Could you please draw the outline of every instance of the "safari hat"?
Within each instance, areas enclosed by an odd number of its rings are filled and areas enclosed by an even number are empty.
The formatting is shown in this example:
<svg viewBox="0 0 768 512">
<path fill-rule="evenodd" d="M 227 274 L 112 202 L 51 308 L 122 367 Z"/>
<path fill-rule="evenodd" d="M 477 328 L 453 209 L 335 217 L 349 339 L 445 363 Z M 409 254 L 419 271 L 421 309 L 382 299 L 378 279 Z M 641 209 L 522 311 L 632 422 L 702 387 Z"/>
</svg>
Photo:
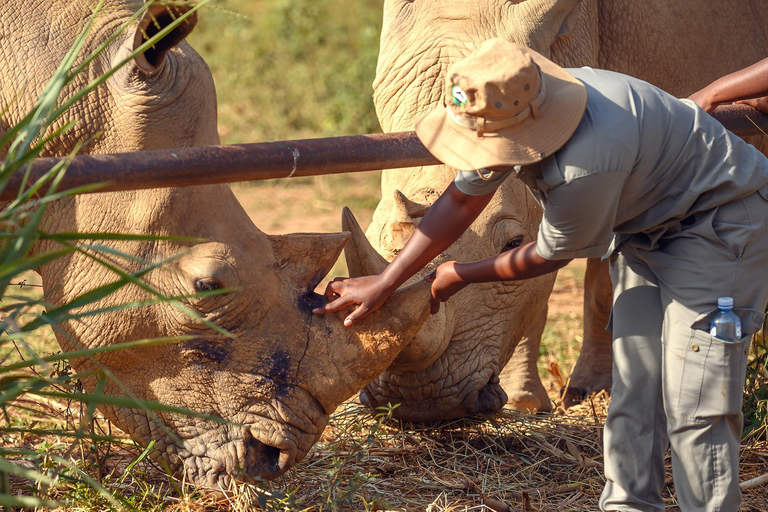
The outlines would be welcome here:
<svg viewBox="0 0 768 512">
<path fill-rule="evenodd" d="M 561 67 L 527 47 L 500 39 L 485 41 L 476 52 L 450 66 L 446 78 L 444 96 L 445 106 L 439 107 L 420 118 L 416 124 L 416 132 L 421 141 L 434 156 L 449 166 L 463 170 L 472 170 L 501 165 L 524 165 L 542 160 L 563 146 L 572 135 L 582 119 L 587 103 L 586 87 Z"/>
</svg>

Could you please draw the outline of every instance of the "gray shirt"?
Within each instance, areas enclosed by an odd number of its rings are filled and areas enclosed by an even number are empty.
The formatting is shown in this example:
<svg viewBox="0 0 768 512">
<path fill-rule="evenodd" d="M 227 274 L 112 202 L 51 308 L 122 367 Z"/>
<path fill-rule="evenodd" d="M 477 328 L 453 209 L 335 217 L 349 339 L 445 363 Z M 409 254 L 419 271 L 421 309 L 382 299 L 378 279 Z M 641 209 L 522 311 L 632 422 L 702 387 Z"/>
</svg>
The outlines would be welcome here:
<svg viewBox="0 0 768 512">
<path fill-rule="evenodd" d="M 690 215 L 748 196 L 768 183 L 768 161 L 763 154 L 728 131 L 717 121 L 689 100 L 680 100 L 643 81 L 610 71 L 582 68 L 567 70 L 587 86 L 588 102 L 584 117 L 574 134 L 562 148 L 538 164 L 517 168 L 509 172 L 459 171 L 455 182 L 460 191 L 470 195 L 484 195 L 494 191 L 512 173 L 527 184 L 545 210 L 537 239 L 537 252 L 549 260 L 588 257 L 606 257 L 622 242 L 629 239 L 652 250 L 663 235 Z"/>
</svg>

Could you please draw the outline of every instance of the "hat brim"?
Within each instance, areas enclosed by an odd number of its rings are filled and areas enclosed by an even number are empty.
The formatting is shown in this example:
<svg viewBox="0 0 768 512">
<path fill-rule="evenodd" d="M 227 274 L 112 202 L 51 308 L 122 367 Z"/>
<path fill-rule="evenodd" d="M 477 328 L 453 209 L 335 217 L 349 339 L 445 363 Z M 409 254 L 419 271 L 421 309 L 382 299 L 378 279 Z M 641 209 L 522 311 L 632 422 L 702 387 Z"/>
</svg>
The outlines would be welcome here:
<svg viewBox="0 0 768 512">
<path fill-rule="evenodd" d="M 541 71 L 542 80 L 546 80 L 546 94 L 540 106 L 538 119 L 530 117 L 516 125 L 493 132 L 487 132 L 479 138 L 475 130 L 464 126 L 451 119 L 444 106 L 439 107 L 420 118 L 416 123 L 416 132 L 420 140 L 437 159 L 456 169 L 471 170 L 497 166 L 532 164 L 549 156 L 562 147 L 573 134 L 581 121 L 587 105 L 587 91 L 585 85 L 560 67 L 532 50 L 531 55 Z"/>
</svg>

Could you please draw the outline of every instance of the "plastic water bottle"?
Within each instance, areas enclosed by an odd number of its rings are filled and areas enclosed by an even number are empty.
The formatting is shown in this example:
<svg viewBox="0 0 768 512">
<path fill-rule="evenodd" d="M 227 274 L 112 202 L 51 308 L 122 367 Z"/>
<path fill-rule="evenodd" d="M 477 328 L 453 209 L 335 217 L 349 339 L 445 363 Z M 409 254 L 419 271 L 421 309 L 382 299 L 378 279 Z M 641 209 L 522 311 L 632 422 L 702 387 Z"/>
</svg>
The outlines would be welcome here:
<svg viewBox="0 0 768 512">
<path fill-rule="evenodd" d="M 718 300 L 718 306 L 719 310 L 712 319 L 710 325 L 710 334 L 725 341 L 734 342 L 739 341 L 742 337 L 742 331 L 740 319 L 733 311 L 733 297 L 720 297 Z"/>
</svg>

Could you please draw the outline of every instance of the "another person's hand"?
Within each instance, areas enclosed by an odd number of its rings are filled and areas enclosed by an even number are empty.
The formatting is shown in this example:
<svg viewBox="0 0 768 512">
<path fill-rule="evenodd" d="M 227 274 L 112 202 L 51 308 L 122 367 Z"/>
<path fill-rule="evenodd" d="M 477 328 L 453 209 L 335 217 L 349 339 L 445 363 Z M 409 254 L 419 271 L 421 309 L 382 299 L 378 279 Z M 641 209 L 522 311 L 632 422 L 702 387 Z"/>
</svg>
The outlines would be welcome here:
<svg viewBox="0 0 768 512">
<path fill-rule="evenodd" d="M 431 313 L 436 314 L 439 310 L 441 303 L 446 301 L 469 284 L 462 279 L 456 271 L 456 261 L 451 261 L 442 264 L 433 272 L 425 276 L 425 280 L 431 283 Z"/>
<path fill-rule="evenodd" d="M 738 101 L 735 103 L 748 105 L 768 115 L 768 97 L 761 97 L 759 98 Z"/>
<path fill-rule="evenodd" d="M 710 85 L 692 94 L 687 98 L 692 100 L 701 108 L 710 114 L 719 104 L 730 103 L 729 101 L 719 102 L 715 100 L 716 93 L 714 91 L 711 83 Z M 768 96 L 757 98 L 733 101 L 734 103 L 748 105 L 764 113 L 768 114 Z"/>
<path fill-rule="evenodd" d="M 338 311 L 353 305 L 359 305 L 344 319 L 344 325 L 348 327 L 353 325 L 356 321 L 366 316 L 379 308 L 394 291 L 383 281 L 379 275 L 372 275 L 354 278 L 337 278 L 329 282 L 324 293 L 327 303 L 313 310 L 313 314 L 323 314 Z"/>
</svg>

